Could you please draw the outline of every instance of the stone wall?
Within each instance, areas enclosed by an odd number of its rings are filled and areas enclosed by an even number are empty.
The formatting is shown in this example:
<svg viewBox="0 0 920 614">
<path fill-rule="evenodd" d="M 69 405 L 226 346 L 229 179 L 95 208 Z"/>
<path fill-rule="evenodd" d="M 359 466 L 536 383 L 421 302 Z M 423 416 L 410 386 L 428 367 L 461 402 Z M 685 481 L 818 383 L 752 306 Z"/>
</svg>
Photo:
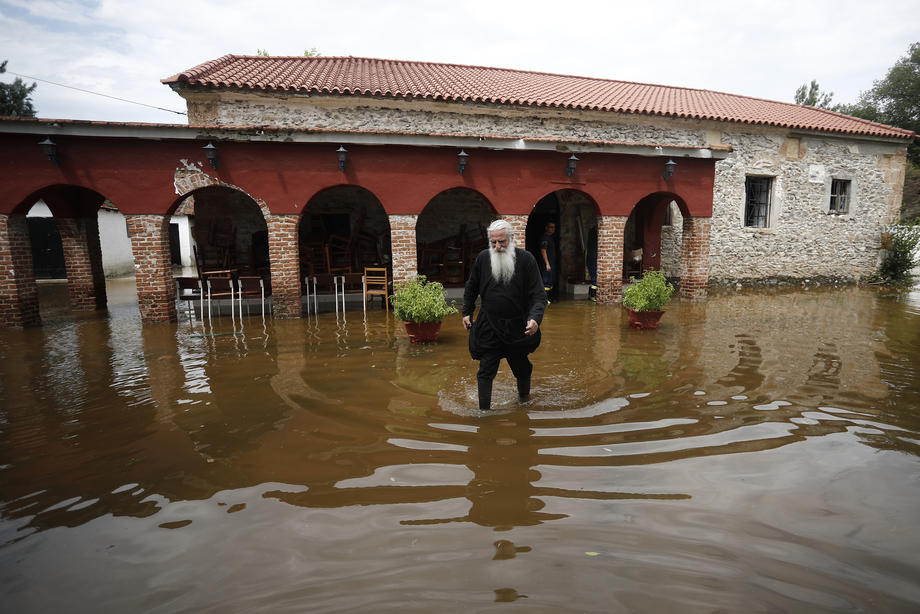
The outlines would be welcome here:
<svg viewBox="0 0 920 614">
<path fill-rule="evenodd" d="M 854 280 L 877 269 L 881 228 L 897 219 L 904 178 L 905 144 L 828 135 L 795 133 L 787 129 L 698 120 L 622 115 L 601 112 L 423 101 L 384 100 L 361 97 L 287 95 L 283 98 L 267 94 L 223 92 L 219 93 L 188 93 L 190 123 L 238 125 L 250 124 L 300 128 L 522 138 L 555 137 L 571 141 L 594 139 L 667 146 L 731 145 L 733 151 L 716 165 L 709 271 L 711 282 L 725 282 L 787 277 L 799 279 L 830 277 Z M 744 227 L 745 176 L 750 175 L 773 176 L 773 199 L 770 228 Z M 852 203 L 847 215 L 828 214 L 829 185 L 832 177 L 852 180 Z M 669 273 L 679 269 L 681 219 L 676 215 L 673 226 L 663 234 L 662 265 Z"/>
</svg>

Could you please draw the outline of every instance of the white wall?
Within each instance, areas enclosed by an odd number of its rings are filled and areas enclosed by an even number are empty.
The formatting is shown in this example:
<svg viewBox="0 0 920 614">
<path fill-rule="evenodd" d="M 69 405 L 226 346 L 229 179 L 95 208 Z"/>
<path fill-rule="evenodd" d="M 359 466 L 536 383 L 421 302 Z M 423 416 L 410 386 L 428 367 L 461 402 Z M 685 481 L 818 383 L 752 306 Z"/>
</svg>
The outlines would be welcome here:
<svg viewBox="0 0 920 614">
<path fill-rule="evenodd" d="M 102 254 L 103 268 L 106 278 L 132 276 L 134 272 L 134 263 L 133 254 L 124 216 L 117 211 L 100 208 L 98 212 L 98 222 Z"/>
</svg>

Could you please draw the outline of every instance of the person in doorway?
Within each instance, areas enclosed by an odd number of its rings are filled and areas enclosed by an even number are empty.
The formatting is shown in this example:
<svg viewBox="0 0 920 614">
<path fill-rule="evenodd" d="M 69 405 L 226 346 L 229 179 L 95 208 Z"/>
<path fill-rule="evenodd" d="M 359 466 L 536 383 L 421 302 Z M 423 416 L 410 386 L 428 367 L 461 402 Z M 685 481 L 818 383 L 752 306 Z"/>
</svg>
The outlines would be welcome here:
<svg viewBox="0 0 920 614">
<path fill-rule="evenodd" d="M 542 260 L 541 267 L 542 278 L 545 292 L 548 294 L 552 291 L 556 275 L 555 266 L 556 257 L 554 234 L 556 227 L 554 222 L 550 221 L 545 226 L 544 233 L 541 237 L 539 247 Z"/>
<path fill-rule="evenodd" d="M 540 328 L 547 302 L 537 262 L 533 255 L 515 245 L 512 227 L 506 220 L 497 220 L 488 227 L 489 247 L 477 255 L 465 287 L 462 314 L 463 325 L 469 332 L 469 349 L 472 359 L 481 361 L 477 375 L 479 409 L 486 410 L 491 408 L 492 385 L 502 358 L 506 359 L 517 381 L 517 389 L 520 401 L 529 397 L 533 366 L 527 356 L 539 347 L 541 339 Z M 473 319 L 477 297 L 481 302 L 478 317 Z"/>
</svg>

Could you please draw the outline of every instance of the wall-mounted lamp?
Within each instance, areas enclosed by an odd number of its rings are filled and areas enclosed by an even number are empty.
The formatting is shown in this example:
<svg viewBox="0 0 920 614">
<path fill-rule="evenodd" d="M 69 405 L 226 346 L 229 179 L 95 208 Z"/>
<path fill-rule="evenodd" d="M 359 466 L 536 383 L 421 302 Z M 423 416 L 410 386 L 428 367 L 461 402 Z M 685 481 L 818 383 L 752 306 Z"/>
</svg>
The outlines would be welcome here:
<svg viewBox="0 0 920 614">
<path fill-rule="evenodd" d="M 38 143 L 41 147 L 43 152 L 55 166 L 60 167 L 61 161 L 58 152 L 57 144 L 52 141 L 49 136 L 46 139 Z"/>
<path fill-rule="evenodd" d="M 217 149 L 210 140 L 207 145 L 202 147 L 211 166 L 213 170 L 218 170 L 218 158 Z"/>
<path fill-rule="evenodd" d="M 674 173 L 675 169 L 677 165 L 673 160 L 669 159 L 665 164 L 665 169 L 663 175 L 664 180 L 668 180 Z"/>
<path fill-rule="evenodd" d="M 462 150 L 457 154 L 458 162 L 458 173 L 462 176 L 467 165 L 469 156 L 466 152 Z"/>
<path fill-rule="evenodd" d="M 568 157 L 568 162 L 566 170 L 566 175 L 570 177 L 574 174 L 579 159 L 573 154 L 569 159 Z"/>
<path fill-rule="evenodd" d="M 339 167 L 341 171 L 346 171 L 346 165 L 347 151 L 344 146 L 340 146 L 336 151 Z"/>
</svg>

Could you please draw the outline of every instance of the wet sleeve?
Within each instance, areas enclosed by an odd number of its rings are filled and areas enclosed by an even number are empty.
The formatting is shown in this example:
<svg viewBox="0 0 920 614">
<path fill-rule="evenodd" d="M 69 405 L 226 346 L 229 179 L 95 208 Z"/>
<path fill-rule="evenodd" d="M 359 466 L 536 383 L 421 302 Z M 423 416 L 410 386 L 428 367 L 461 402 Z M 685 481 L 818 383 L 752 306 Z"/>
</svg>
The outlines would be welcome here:
<svg viewBox="0 0 920 614">
<path fill-rule="evenodd" d="M 536 260 L 531 256 L 527 260 L 527 264 L 525 270 L 525 289 L 527 300 L 527 320 L 532 319 L 541 325 L 547 303 L 547 299 L 541 275 L 537 266 Z"/>
<path fill-rule="evenodd" d="M 475 311 L 475 306 L 476 300 L 479 295 L 480 281 L 481 253 L 475 260 L 471 270 L 470 276 L 466 283 L 464 292 L 463 303 L 462 316 L 468 316 L 472 317 Z"/>
</svg>

